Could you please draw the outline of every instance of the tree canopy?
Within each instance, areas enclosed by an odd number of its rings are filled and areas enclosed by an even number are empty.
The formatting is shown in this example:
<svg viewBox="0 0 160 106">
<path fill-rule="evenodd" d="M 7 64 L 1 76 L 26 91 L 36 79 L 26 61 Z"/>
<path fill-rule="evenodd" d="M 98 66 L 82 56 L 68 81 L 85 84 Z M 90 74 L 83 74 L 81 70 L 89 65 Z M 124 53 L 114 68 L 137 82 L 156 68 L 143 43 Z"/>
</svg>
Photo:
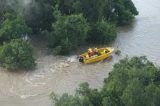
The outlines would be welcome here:
<svg viewBox="0 0 160 106">
<path fill-rule="evenodd" d="M 14 39 L 20 38 L 24 34 L 31 34 L 32 29 L 32 34 L 36 35 L 40 35 L 44 36 L 49 39 L 48 42 L 51 48 L 58 54 L 67 54 L 71 51 L 85 43 L 96 43 L 98 44 L 107 43 L 115 39 L 117 33 L 116 28 L 117 25 L 129 24 L 138 13 L 132 1 L 130 0 L 90 0 L 66 0 L 68 1 L 60 0 L 47 0 L 49 1 L 41 0 L 32 0 L 26 1 L 16 0 L 12 1 L 8 0 L 1 0 L 0 9 L 1 7 L 0 14 L 0 42 L 8 41 Z M 78 22 L 73 22 L 77 20 L 81 23 L 78 26 Z M 48 35 L 42 35 L 46 33 Z M 6 17 L 7 14 L 7 19 Z M 37 36 L 40 37 L 42 36 Z"/>
<path fill-rule="evenodd" d="M 33 53 L 31 45 L 29 43 L 19 39 L 13 39 L 15 40 L 11 40 L 11 42 L 4 45 L 0 48 L 0 62 L 2 66 L 10 70 L 23 69 L 31 69 L 35 67 L 35 62 L 33 56 L 32 58 L 32 53 Z"/>
<path fill-rule="evenodd" d="M 70 52 L 72 50 L 77 48 L 78 46 L 83 44 L 87 35 L 88 29 L 89 31 L 89 27 L 88 23 L 87 23 L 85 18 L 81 15 L 70 15 L 68 16 L 62 16 L 54 23 L 53 24 L 53 33 L 49 39 L 51 40 L 51 46 L 55 47 L 57 53 L 60 54 L 66 54 Z"/>
<path fill-rule="evenodd" d="M 102 19 L 106 19 L 108 21 L 113 22 L 120 25 L 130 23 L 134 16 L 138 14 L 138 12 L 135 7 L 132 1 L 130 0 L 96 0 L 70 0 L 66 1 L 62 0 L 55 0 L 55 3 L 53 4 L 57 4 L 59 5 L 59 9 L 63 14 L 67 14 L 67 15 L 75 13 L 82 13 L 88 21 L 95 22 Z"/>
<path fill-rule="evenodd" d="M 66 40 L 66 38 L 65 37 L 61 38 L 63 42 L 63 44 L 60 43 L 56 45 L 56 42 L 59 42 L 59 40 L 52 40 L 52 41 L 57 47 L 56 51 L 58 51 L 61 49 L 59 48 L 64 48 L 63 51 L 62 51 L 57 54 L 68 54 L 70 50 L 74 50 L 72 46 L 76 45 L 76 48 L 78 44 L 79 45 L 81 46 L 84 41 L 90 44 L 102 44 L 107 43 L 115 39 L 117 34 L 117 30 L 116 26 L 123 25 L 131 23 L 135 15 L 138 15 L 138 12 L 135 7 L 132 1 L 130 0 L 97 0 L 70 0 L 66 1 L 62 0 L 55 0 L 53 3 L 53 14 L 55 18 L 54 18 L 53 25 L 58 23 L 56 22 L 61 20 L 56 17 L 66 17 L 72 15 L 82 14 L 86 20 L 87 24 L 91 27 L 90 28 L 87 32 L 87 36 L 83 42 L 80 43 L 76 42 L 76 38 L 74 43 L 70 40 Z M 78 36 L 84 38 L 84 36 L 73 31 L 71 35 L 67 32 L 65 35 L 69 36 L 73 35 L 73 33 Z M 64 34 L 66 27 L 64 28 L 63 26 L 65 25 L 61 25 L 63 32 L 59 35 L 58 36 L 62 36 L 63 33 L 64 36 Z M 53 34 L 51 35 L 57 37 L 57 35 L 55 33 L 58 33 L 53 28 L 52 32 Z M 66 52 L 64 51 L 67 47 L 68 49 L 68 52 L 64 53 Z M 71 18 L 73 19 L 69 19 L 74 21 L 75 19 Z M 68 28 L 67 28 L 68 30 L 72 30 Z"/>
<path fill-rule="evenodd" d="M 97 22 L 94 24 L 90 25 L 91 27 L 89 31 L 88 30 L 88 34 L 86 40 L 88 43 L 95 44 L 104 44 L 109 42 L 115 39 L 117 34 L 117 29 L 115 25 L 113 24 L 111 24 L 104 20 L 102 20 Z"/>
<path fill-rule="evenodd" d="M 80 85 L 80 87 L 76 90 L 76 94 L 72 96 L 67 94 L 63 94 L 62 96 L 58 96 L 54 94 L 50 94 L 54 102 L 55 106 L 159 106 L 160 104 L 160 100 L 159 102 L 160 96 L 160 77 L 159 79 L 160 73 L 160 69 L 157 67 L 145 57 L 141 56 L 143 57 L 137 57 L 121 59 L 119 63 L 115 64 L 112 72 L 110 72 L 109 77 L 104 80 L 104 85 L 102 89 L 98 90 L 89 88 L 89 87 L 88 83 L 84 83 Z"/>
<path fill-rule="evenodd" d="M 17 16 L 13 13 L 7 13 L 3 15 L 3 21 L 0 26 L 0 39 L 1 43 L 7 41 L 14 39 L 20 38 L 27 34 L 27 35 L 31 34 L 32 31 L 31 28 L 28 27 L 25 22 L 23 18 L 19 16 Z"/>
<path fill-rule="evenodd" d="M 4 46 L 8 43 L 15 39 L 21 39 L 24 35 L 28 35 L 36 36 L 33 38 L 47 39 L 48 46 L 52 49 L 55 54 L 66 55 L 80 46 L 82 46 L 85 44 L 102 44 L 107 43 L 115 39 L 117 34 L 117 26 L 123 25 L 131 23 L 135 15 L 138 15 L 138 12 L 135 7 L 131 0 L 72 0 L 26 0 L 0 0 L 0 46 Z M 41 34 L 43 36 L 37 36 Z"/>
</svg>

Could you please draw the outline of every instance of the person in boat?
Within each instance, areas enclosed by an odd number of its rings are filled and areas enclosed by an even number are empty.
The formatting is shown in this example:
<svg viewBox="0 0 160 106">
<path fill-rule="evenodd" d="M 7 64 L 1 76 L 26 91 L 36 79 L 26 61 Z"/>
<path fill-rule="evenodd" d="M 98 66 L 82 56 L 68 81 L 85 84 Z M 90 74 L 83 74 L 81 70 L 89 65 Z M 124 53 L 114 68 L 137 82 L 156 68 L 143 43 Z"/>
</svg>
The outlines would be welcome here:
<svg viewBox="0 0 160 106">
<path fill-rule="evenodd" d="M 94 52 L 91 47 L 90 49 L 89 47 L 88 52 L 88 56 L 90 57 L 94 55 Z"/>
<path fill-rule="evenodd" d="M 98 49 L 96 48 L 94 48 L 94 55 L 98 55 Z"/>
<path fill-rule="evenodd" d="M 90 47 L 88 50 L 88 54 L 90 58 L 91 57 L 98 54 L 98 49 L 96 47 L 93 51 Z"/>
</svg>

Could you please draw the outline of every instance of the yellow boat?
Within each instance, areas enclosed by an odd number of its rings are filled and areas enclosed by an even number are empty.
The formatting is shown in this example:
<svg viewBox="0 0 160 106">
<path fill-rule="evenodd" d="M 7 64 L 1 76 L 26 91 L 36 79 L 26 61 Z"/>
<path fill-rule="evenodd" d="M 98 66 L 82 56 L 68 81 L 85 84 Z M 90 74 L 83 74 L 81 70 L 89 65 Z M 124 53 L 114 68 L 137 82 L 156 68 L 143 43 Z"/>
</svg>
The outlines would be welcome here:
<svg viewBox="0 0 160 106">
<path fill-rule="evenodd" d="M 101 48 L 97 49 L 97 53 L 94 55 L 90 57 L 89 56 L 88 52 L 86 52 L 80 55 L 79 58 L 79 62 L 86 64 L 92 63 L 95 62 L 106 59 L 108 57 L 113 53 L 114 49 L 115 48 L 108 47 L 106 48 Z"/>
</svg>

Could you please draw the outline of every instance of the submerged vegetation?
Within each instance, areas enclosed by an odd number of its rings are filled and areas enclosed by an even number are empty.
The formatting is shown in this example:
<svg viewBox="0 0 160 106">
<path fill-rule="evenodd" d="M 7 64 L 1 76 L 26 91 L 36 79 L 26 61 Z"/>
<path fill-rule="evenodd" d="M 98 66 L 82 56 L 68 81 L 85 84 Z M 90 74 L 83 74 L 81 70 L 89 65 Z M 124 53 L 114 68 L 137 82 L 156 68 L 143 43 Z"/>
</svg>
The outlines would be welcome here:
<svg viewBox="0 0 160 106">
<path fill-rule="evenodd" d="M 58 36 L 53 34 L 56 32 L 55 28 L 56 28 L 54 24 L 57 24 L 58 18 L 63 18 L 65 21 L 65 17 L 76 16 L 74 15 L 81 16 L 81 19 L 86 19 L 85 23 L 81 23 L 80 20 L 75 19 L 78 17 L 72 17 L 72 19 L 69 19 L 71 20 L 66 22 L 62 21 L 66 24 L 64 29 L 64 25 L 65 24 L 61 25 L 61 30 L 63 30 L 63 35 L 72 36 L 71 38 L 77 38 L 73 40 L 75 41 L 69 40 L 68 38 L 64 37 L 62 38 L 63 42 L 67 45 L 63 45 L 60 43 L 55 46 L 51 46 L 58 52 L 55 53 L 62 54 L 67 54 L 72 50 L 76 49 L 79 46 L 81 46 L 85 44 L 104 44 L 114 40 L 115 39 L 117 34 L 117 30 L 116 26 L 124 25 L 126 24 L 130 24 L 133 19 L 135 15 L 138 15 L 138 12 L 133 4 L 131 0 L 103 0 L 98 0 L 100 1 L 94 0 L 71 0 L 67 1 L 61 0 L 55 0 L 53 5 L 54 9 L 54 16 L 56 13 L 55 19 L 54 17 L 55 21 L 53 23 L 54 28 L 53 28 L 52 32 L 53 32 L 52 36 Z M 73 27 L 76 23 L 81 25 L 81 29 L 80 27 L 71 28 L 72 25 Z M 51 42 L 53 42 L 58 39 L 50 38 Z M 85 31 L 84 35 L 81 34 L 82 30 L 86 30 Z M 80 42 L 76 40 L 80 38 L 81 38 Z M 76 32 L 79 30 L 81 32 Z M 69 44 L 73 44 L 71 45 L 69 47 Z M 68 39 L 67 42 L 65 39 Z M 66 48 L 65 46 L 67 46 L 67 50 Z M 57 48 L 58 45 L 58 50 Z M 61 49 L 64 48 L 63 50 Z"/>
<path fill-rule="evenodd" d="M 100 90 L 96 89 L 92 89 L 90 88 L 88 83 L 82 83 L 76 91 L 76 94 L 73 96 L 66 93 L 61 96 L 58 96 L 53 93 L 52 92 L 51 97 L 55 106 L 159 106 L 160 104 L 159 97 L 160 99 L 160 69 L 153 64 L 153 63 L 146 59 L 146 57 L 134 57 L 130 59 L 129 58 L 121 59 L 119 63 L 115 64 L 112 72 L 110 72 L 109 77 L 104 80 L 104 84 L 102 88 Z"/>
<path fill-rule="evenodd" d="M 68 16 L 63 16 L 58 19 L 53 25 L 53 34 L 51 34 L 50 39 L 51 39 L 50 44 L 53 48 L 56 48 L 53 50 L 56 50 L 57 54 L 67 54 L 72 50 L 77 48 L 78 46 L 83 44 L 87 35 L 88 29 L 89 31 L 89 27 L 88 23 L 87 23 L 85 18 L 81 15 L 70 15 Z"/>
<path fill-rule="evenodd" d="M 72 0 L 66 0 L 68 1 L 60 0 L 15 0 L 11 1 L 9 0 L 0 0 L 1 4 L 0 5 L 0 45 L 3 49 L 7 46 L 13 43 L 14 39 L 21 39 L 25 37 L 23 36 L 28 36 L 32 38 L 32 36 L 36 36 L 38 38 L 46 38 L 48 45 L 53 51 L 56 54 L 64 55 L 68 54 L 72 51 L 85 44 L 102 44 L 107 43 L 115 39 L 117 34 L 117 30 L 116 26 L 124 25 L 131 23 L 135 15 L 138 15 L 138 12 L 135 7 L 131 0 Z M 8 61 L 14 59 L 15 57 L 19 64 L 20 65 L 12 67 L 14 66 L 8 63 L 4 57 L 1 52 L 0 60 L 1 65 L 6 67 L 4 63 L 8 64 L 6 68 L 11 67 L 15 69 L 23 67 L 24 68 L 28 68 L 34 66 L 34 61 L 31 66 L 25 64 L 25 62 L 19 61 L 18 57 L 19 58 L 23 58 L 23 55 L 27 60 L 29 56 L 26 54 L 20 55 L 20 57 L 14 56 L 9 51 L 8 55 L 10 56 Z M 21 50 L 17 49 L 14 49 L 15 53 L 17 53 Z M 18 40 L 26 44 L 30 43 L 29 42 Z M 26 49 L 22 49 L 27 52 L 30 52 L 30 49 Z M 43 36 L 37 36 L 41 34 Z M 4 50 L 0 50 L 2 52 Z M 17 46 L 19 45 L 14 45 Z M 17 48 L 19 47 L 14 47 Z"/>
<path fill-rule="evenodd" d="M 18 39 L 14 39 L 12 40 L 11 41 L 11 42 L 5 44 L 1 47 L 0 56 L 0 62 L 2 65 L 4 67 L 11 70 L 22 69 L 30 69 L 34 68 L 35 64 L 34 57 L 33 59 L 32 53 L 33 53 L 31 45 L 27 42 L 23 42 L 25 41 Z"/>
</svg>

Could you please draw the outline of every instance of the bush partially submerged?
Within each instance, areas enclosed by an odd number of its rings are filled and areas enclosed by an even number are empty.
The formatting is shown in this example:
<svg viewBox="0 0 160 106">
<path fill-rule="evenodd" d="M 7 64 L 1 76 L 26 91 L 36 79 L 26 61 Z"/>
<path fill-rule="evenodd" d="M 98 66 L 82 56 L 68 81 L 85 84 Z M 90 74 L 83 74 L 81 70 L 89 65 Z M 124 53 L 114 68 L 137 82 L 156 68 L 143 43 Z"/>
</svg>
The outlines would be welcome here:
<svg viewBox="0 0 160 106">
<path fill-rule="evenodd" d="M 53 33 L 49 38 L 50 42 L 50 46 L 52 46 L 58 55 L 59 54 L 63 54 L 61 55 L 67 54 L 72 50 L 76 49 L 78 46 L 84 44 L 87 33 L 89 29 L 89 27 L 88 23 L 87 23 L 85 18 L 81 15 L 71 15 L 69 16 L 62 16 L 54 23 L 53 24 Z"/>
<path fill-rule="evenodd" d="M 33 54 L 31 45 L 29 43 L 19 39 L 14 39 L 16 40 L 13 40 L 9 43 L 8 44 L 4 44 L 1 48 L 0 55 L 0 64 L 4 67 L 10 70 L 23 69 L 31 69 L 35 67 L 35 61 L 33 57 L 32 58 L 32 54 Z"/>
<path fill-rule="evenodd" d="M 115 52 L 115 54 L 119 56 L 121 54 L 121 50 L 117 49 Z"/>
<path fill-rule="evenodd" d="M 104 44 L 109 42 L 116 38 L 117 33 L 117 29 L 115 25 L 111 24 L 104 20 L 100 21 L 99 21 L 96 23 L 91 25 L 91 30 L 90 30 L 86 40 L 87 40 L 88 43 L 97 44 Z"/>
</svg>

